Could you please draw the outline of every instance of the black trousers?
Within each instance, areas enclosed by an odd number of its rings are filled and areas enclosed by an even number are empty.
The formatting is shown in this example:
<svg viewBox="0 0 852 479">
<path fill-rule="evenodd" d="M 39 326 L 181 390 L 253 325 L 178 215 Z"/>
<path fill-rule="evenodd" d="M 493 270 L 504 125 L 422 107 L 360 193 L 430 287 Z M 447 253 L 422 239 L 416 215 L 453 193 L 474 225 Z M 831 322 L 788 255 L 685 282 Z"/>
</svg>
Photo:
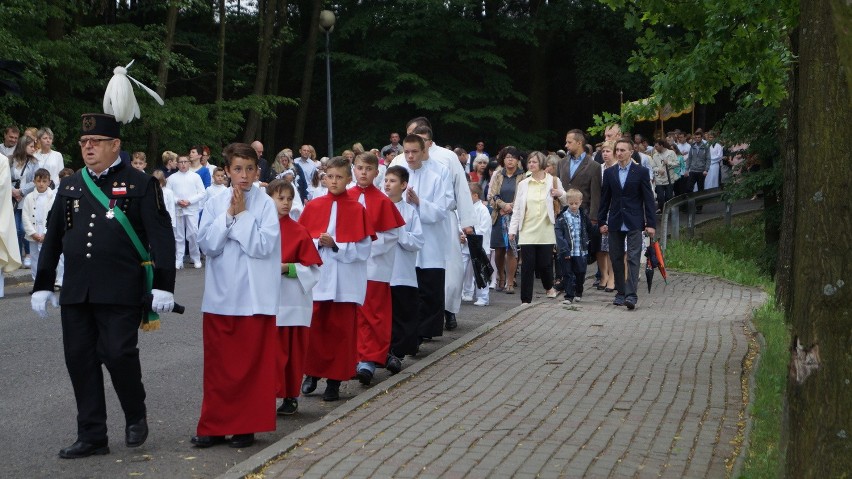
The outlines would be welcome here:
<svg viewBox="0 0 852 479">
<path fill-rule="evenodd" d="M 522 263 L 521 270 L 521 303 L 532 303 L 535 278 L 537 273 L 540 278 L 545 290 L 550 290 L 553 286 L 552 253 L 554 244 L 537 244 L 535 245 L 521 245 L 520 250 L 520 254 Z"/>
<path fill-rule="evenodd" d="M 584 289 L 584 285 L 587 268 L 587 262 L 585 256 L 576 256 L 569 258 L 560 258 L 560 264 L 563 274 L 563 283 L 565 287 L 564 294 L 565 299 L 569 299 L 573 300 L 576 297 L 582 297 Z"/>
<path fill-rule="evenodd" d="M 417 268 L 416 272 L 418 283 L 418 291 L 420 299 L 420 306 L 418 336 L 428 338 L 442 336 L 444 327 L 445 277 L 445 270 L 441 268 Z"/>
<path fill-rule="evenodd" d="M 146 416 L 144 387 L 142 383 L 139 351 L 137 347 L 139 326 L 142 316 L 141 307 L 81 303 L 61 306 L 61 314 L 65 360 L 73 388 L 77 405 L 78 440 L 93 443 L 107 441 L 106 408 L 102 364 L 109 371 L 115 390 L 122 407 L 127 424 L 135 423 Z"/>
<path fill-rule="evenodd" d="M 391 286 L 392 312 L 392 335 L 390 351 L 393 355 L 400 358 L 406 355 L 412 355 L 416 353 L 418 348 L 419 314 L 420 308 L 420 296 L 417 288 L 408 286 Z"/>
<path fill-rule="evenodd" d="M 673 185 L 656 185 L 655 187 L 657 203 L 657 209 L 662 211 L 664 206 L 667 201 L 673 198 Z"/>
</svg>

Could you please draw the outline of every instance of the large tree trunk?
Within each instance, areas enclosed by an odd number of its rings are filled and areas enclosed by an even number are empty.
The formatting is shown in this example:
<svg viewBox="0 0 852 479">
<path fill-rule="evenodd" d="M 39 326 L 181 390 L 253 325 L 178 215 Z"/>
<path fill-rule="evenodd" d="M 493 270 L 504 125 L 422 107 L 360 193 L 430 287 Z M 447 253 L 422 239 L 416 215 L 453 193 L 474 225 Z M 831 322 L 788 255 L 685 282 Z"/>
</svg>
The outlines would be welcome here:
<svg viewBox="0 0 852 479">
<path fill-rule="evenodd" d="M 166 30 L 166 36 L 158 67 L 158 79 L 156 89 L 159 96 L 165 100 L 169 70 L 168 57 L 173 47 L 176 25 L 179 3 L 178 1 L 171 1 L 167 9 Z M 157 130 L 151 130 L 148 137 L 148 143 L 146 153 L 148 157 L 152 159 L 152 164 L 156 163 L 153 159 L 157 158 L 157 154 L 159 147 L 159 136 Z"/>
<path fill-rule="evenodd" d="M 272 95 L 279 95 L 280 89 L 280 76 L 282 59 L 284 47 L 283 31 L 287 23 L 287 0 L 278 0 L 277 15 L 274 36 L 273 61 L 270 68 L 268 87 L 268 93 Z M 270 165 L 274 157 L 274 153 L 278 151 L 277 124 L 277 118 L 273 117 L 264 122 L 264 125 L 262 137 L 264 142 L 268 143 L 268 147 L 270 152 L 267 156 L 270 160 Z"/>
<path fill-rule="evenodd" d="M 792 327 L 793 352 L 787 389 L 788 405 L 785 426 L 787 438 L 786 475 L 790 478 L 824 478 L 847 477 L 852 469 L 852 347 L 852 283 L 849 276 L 852 253 L 852 216 L 848 213 L 852 200 L 852 185 L 850 181 L 848 135 L 843 134 L 852 122 L 848 76 L 852 73 L 852 65 L 842 64 L 837 48 L 851 32 L 834 28 L 852 19 L 852 9 L 837 0 L 811 0 L 801 2 L 798 87 L 799 165 L 795 192 L 794 235 L 791 300 L 788 319 Z M 833 11 L 829 1 L 837 4 Z"/>
<path fill-rule="evenodd" d="M 258 52 L 258 60 L 255 84 L 254 83 L 253 94 L 260 96 L 266 94 L 267 88 L 267 82 L 273 41 L 273 37 L 276 14 L 276 0 L 263 0 L 259 2 L 259 8 L 262 13 L 259 16 L 261 24 L 260 29 L 260 38 Z M 256 111 L 250 111 L 247 122 L 245 133 L 243 139 L 245 143 L 249 143 L 255 140 L 260 130 L 260 114 Z"/>
<path fill-rule="evenodd" d="M 70 96 L 68 85 L 67 76 L 64 72 L 52 67 L 47 67 L 47 94 L 52 98 L 58 100 L 64 100 Z M 49 16 L 47 20 L 46 31 L 48 40 L 55 42 L 61 41 L 65 35 L 65 15 L 57 15 L 55 16 Z M 58 8 L 65 3 L 61 0 L 50 0 L 51 7 Z"/>
<path fill-rule="evenodd" d="M 776 302 L 783 307 L 786 313 L 790 313 L 789 307 L 792 299 L 792 259 L 795 253 L 793 245 L 795 226 L 795 208 L 796 202 L 795 189 L 797 177 L 798 137 L 797 109 L 798 91 L 798 68 L 793 68 L 787 83 L 788 96 L 779 111 L 779 122 L 786 117 L 786 128 L 779 128 L 781 151 L 784 158 L 783 167 L 783 173 L 781 229 L 775 270 L 776 294 Z M 795 57 L 799 57 L 799 29 L 797 28 L 789 35 L 789 43 L 790 51 Z"/>
<path fill-rule="evenodd" d="M 226 7 L 226 0 L 218 0 L 219 25 L 218 40 L 218 52 L 216 90 L 216 104 L 217 112 L 216 119 L 217 131 L 219 135 L 217 148 L 224 145 L 224 140 L 221 135 L 222 135 L 221 121 L 222 109 L 221 103 L 224 98 L 224 81 L 225 59 L 226 33 L 226 18 L 227 14 Z"/>
<path fill-rule="evenodd" d="M 311 18 L 309 28 L 308 37 L 305 43 L 305 61 L 302 73 L 302 82 L 297 113 L 295 123 L 292 144 L 296 147 L 302 144 L 309 105 L 315 60 L 316 56 L 316 50 L 319 27 L 318 21 L 322 4 L 321 0 L 312 0 Z"/>
</svg>

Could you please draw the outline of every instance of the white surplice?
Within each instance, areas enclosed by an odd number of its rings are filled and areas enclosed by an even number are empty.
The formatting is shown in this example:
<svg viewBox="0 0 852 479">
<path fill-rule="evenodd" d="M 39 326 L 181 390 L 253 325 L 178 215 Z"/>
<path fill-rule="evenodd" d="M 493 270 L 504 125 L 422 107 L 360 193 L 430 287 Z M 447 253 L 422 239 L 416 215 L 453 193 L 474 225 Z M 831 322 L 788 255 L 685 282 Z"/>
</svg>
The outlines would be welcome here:
<svg viewBox="0 0 852 479">
<path fill-rule="evenodd" d="M 313 291 L 314 301 L 352 302 L 361 305 L 364 301 L 366 293 L 367 273 L 366 262 L 370 255 L 372 238 L 368 236 L 357 242 L 338 242 L 335 236 L 337 217 L 337 203 L 333 201 L 328 226 L 326 232 L 334 239 L 339 251 L 334 252 L 332 248 L 319 246 L 318 239 L 314 239 L 314 243 L 318 248 L 323 263 L 320 269 L 320 278 Z"/>
<path fill-rule="evenodd" d="M 418 213 L 414 206 L 401 200 L 394 203 L 406 223 L 401 229 L 394 252 L 393 271 L 390 282 L 390 286 L 404 286 L 417 287 L 416 266 L 418 252 L 422 249 L 424 242 L 422 227 Z"/>
</svg>

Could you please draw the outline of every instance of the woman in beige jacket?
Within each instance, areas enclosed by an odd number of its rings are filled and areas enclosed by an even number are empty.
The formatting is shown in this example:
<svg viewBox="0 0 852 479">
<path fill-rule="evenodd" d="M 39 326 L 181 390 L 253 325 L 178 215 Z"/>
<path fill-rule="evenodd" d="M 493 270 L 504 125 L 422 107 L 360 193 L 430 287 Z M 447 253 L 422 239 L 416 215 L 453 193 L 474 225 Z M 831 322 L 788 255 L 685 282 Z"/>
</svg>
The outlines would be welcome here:
<svg viewBox="0 0 852 479">
<path fill-rule="evenodd" d="M 561 205 L 560 199 L 565 193 L 560 179 L 544 172 L 545 156 L 541 152 L 535 151 L 528 156 L 527 165 L 530 176 L 519 183 L 516 191 L 514 212 L 509 227 L 509 240 L 513 243 L 516 239 L 521 251 L 521 303 L 528 303 L 532 302 L 535 273 L 538 272 L 548 298 L 555 298 L 557 293 L 553 286 L 553 249 L 556 241 L 554 224 Z"/>
</svg>

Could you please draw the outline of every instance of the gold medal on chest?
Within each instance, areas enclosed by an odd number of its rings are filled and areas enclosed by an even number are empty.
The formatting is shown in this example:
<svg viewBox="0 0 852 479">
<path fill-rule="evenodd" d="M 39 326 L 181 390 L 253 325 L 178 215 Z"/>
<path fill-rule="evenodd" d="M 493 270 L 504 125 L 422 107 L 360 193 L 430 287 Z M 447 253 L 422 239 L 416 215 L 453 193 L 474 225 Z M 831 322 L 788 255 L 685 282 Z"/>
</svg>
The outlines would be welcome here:
<svg viewBox="0 0 852 479">
<path fill-rule="evenodd" d="M 114 211 L 111 209 L 109 209 L 106 213 L 105 215 L 107 219 L 113 219 L 115 216 Z"/>
</svg>

